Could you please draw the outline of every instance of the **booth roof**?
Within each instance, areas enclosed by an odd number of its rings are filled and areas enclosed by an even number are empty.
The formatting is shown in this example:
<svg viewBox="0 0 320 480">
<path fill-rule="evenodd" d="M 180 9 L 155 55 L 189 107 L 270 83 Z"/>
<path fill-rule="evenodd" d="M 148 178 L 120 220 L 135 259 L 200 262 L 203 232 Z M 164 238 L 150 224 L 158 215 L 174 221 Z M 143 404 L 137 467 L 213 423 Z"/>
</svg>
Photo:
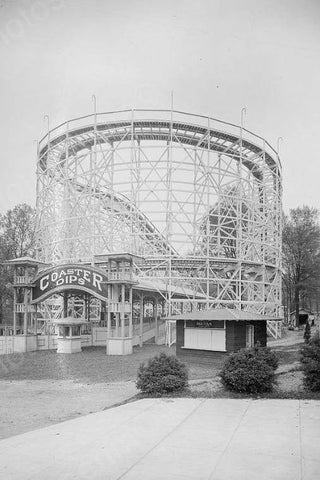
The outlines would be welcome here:
<svg viewBox="0 0 320 480">
<path fill-rule="evenodd" d="M 301 308 L 299 310 L 299 314 L 307 314 L 314 315 L 314 312 L 313 311 Z M 290 312 L 290 315 L 292 315 L 296 313 L 295 309 L 294 311 Z"/>
<path fill-rule="evenodd" d="M 16 264 L 21 265 L 49 265 L 44 262 L 37 260 L 31 257 L 25 256 L 24 257 L 16 258 L 11 259 L 5 262 L 3 262 L 3 264 L 12 265 Z"/>
<path fill-rule="evenodd" d="M 202 310 L 193 312 L 174 315 L 167 317 L 167 320 L 192 320 L 203 321 L 214 320 L 237 321 L 254 321 L 281 320 L 280 318 L 274 317 L 270 315 L 262 315 L 258 313 L 244 311 L 242 310 L 223 308 L 215 308 L 217 309 Z"/>
<path fill-rule="evenodd" d="M 140 262 L 145 259 L 141 256 L 127 252 L 115 252 L 111 253 L 106 253 L 98 254 L 94 255 L 94 258 L 100 260 L 100 261 L 117 260 L 124 260 L 131 261 Z"/>
</svg>

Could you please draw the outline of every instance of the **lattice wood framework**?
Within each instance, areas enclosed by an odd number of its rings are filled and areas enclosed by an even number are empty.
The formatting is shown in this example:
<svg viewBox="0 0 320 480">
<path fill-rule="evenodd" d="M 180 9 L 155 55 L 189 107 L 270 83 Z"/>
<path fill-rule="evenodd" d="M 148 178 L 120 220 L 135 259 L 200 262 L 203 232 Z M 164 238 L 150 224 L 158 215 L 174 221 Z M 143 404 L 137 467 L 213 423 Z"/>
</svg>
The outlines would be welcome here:
<svg viewBox="0 0 320 480">
<path fill-rule="evenodd" d="M 281 167 L 277 152 L 262 138 L 241 127 L 210 118 L 169 110 L 126 110 L 117 112 L 99 113 L 71 120 L 50 131 L 39 143 L 37 171 L 37 250 L 39 259 L 46 262 L 91 261 L 96 253 L 127 251 L 144 257 L 145 261 L 139 268 L 139 278 L 169 285 L 165 295 L 169 309 L 191 308 L 196 303 L 250 310 L 278 317 L 281 312 Z M 188 292 L 179 298 L 175 290 Z"/>
</svg>

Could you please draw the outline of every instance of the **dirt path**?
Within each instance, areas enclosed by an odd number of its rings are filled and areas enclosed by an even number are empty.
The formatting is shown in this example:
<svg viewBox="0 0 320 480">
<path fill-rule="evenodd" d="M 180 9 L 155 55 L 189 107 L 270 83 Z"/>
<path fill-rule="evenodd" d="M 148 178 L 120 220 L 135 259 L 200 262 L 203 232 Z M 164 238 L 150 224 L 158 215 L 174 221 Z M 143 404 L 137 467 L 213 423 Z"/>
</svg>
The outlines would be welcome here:
<svg viewBox="0 0 320 480">
<path fill-rule="evenodd" d="M 287 330 L 285 336 L 279 339 L 274 340 L 276 339 L 269 338 L 268 341 L 268 346 L 274 348 L 274 347 L 283 346 L 287 346 L 301 344 L 304 342 L 303 334 L 305 333 L 302 330 L 298 331 L 293 331 Z M 312 335 L 316 331 L 314 327 L 312 330 Z"/>
</svg>

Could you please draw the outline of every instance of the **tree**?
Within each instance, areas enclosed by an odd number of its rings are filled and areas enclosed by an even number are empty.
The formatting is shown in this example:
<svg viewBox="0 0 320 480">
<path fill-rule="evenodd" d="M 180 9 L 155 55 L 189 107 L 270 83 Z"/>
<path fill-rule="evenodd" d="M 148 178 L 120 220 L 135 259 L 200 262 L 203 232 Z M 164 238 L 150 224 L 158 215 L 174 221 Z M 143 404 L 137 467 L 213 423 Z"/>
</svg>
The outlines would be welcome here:
<svg viewBox="0 0 320 480">
<path fill-rule="evenodd" d="M 289 216 L 284 216 L 283 239 L 283 261 L 285 294 L 293 302 L 294 306 L 296 321 L 296 325 L 299 326 L 299 313 L 302 294 L 305 296 L 313 295 L 315 286 L 320 284 L 320 227 L 318 221 L 318 211 L 314 208 L 304 206 L 290 210 Z"/>
<path fill-rule="evenodd" d="M 309 343 L 310 342 L 311 334 L 311 328 L 309 322 L 310 321 L 307 321 L 305 326 L 304 335 L 304 339 L 305 343 Z"/>
<path fill-rule="evenodd" d="M 12 281 L 12 274 L 2 262 L 28 255 L 32 256 L 34 252 L 35 210 L 30 206 L 26 204 L 19 204 L 12 209 L 7 211 L 5 215 L 0 215 L 0 323 L 1 323 L 8 303 L 11 303 L 12 291 L 9 285 Z"/>
<path fill-rule="evenodd" d="M 7 260 L 11 258 L 18 258 L 27 255 L 32 255 L 34 247 L 35 213 L 35 210 L 30 206 L 26 204 L 19 204 L 12 209 L 7 211 L 6 215 L 0 215 L 0 258 Z"/>
</svg>

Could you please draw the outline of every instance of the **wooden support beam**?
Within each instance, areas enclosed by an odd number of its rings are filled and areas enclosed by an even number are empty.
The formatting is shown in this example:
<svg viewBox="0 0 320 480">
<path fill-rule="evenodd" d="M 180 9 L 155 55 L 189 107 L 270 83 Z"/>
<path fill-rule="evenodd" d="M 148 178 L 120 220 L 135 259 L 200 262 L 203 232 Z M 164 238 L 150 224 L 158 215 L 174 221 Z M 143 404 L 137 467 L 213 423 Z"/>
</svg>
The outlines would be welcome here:
<svg viewBox="0 0 320 480">
<path fill-rule="evenodd" d="M 125 336 L 125 311 L 124 313 L 125 305 L 125 286 L 123 283 L 121 286 L 121 311 L 120 315 L 121 323 L 121 337 L 124 338 Z"/>
<path fill-rule="evenodd" d="M 17 290 L 15 286 L 13 294 L 14 292 L 13 311 L 13 335 L 16 335 L 16 331 L 17 315 L 16 309 L 17 299 Z"/>
<path fill-rule="evenodd" d="M 154 309 L 155 327 L 155 344 L 157 344 L 158 338 L 158 300 L 157 295 L 154 300 Z"/>
<path fill-rule="evenodd" d="M 129 289 L 129 303 L 131 308 L 129 314 L 129 338 L 132 338 L 133 334 L 133 324 L 132 326 L 133 320 L 133 313 L 132 296 L 132 287 L 130 284 Z"/>
</svg>

